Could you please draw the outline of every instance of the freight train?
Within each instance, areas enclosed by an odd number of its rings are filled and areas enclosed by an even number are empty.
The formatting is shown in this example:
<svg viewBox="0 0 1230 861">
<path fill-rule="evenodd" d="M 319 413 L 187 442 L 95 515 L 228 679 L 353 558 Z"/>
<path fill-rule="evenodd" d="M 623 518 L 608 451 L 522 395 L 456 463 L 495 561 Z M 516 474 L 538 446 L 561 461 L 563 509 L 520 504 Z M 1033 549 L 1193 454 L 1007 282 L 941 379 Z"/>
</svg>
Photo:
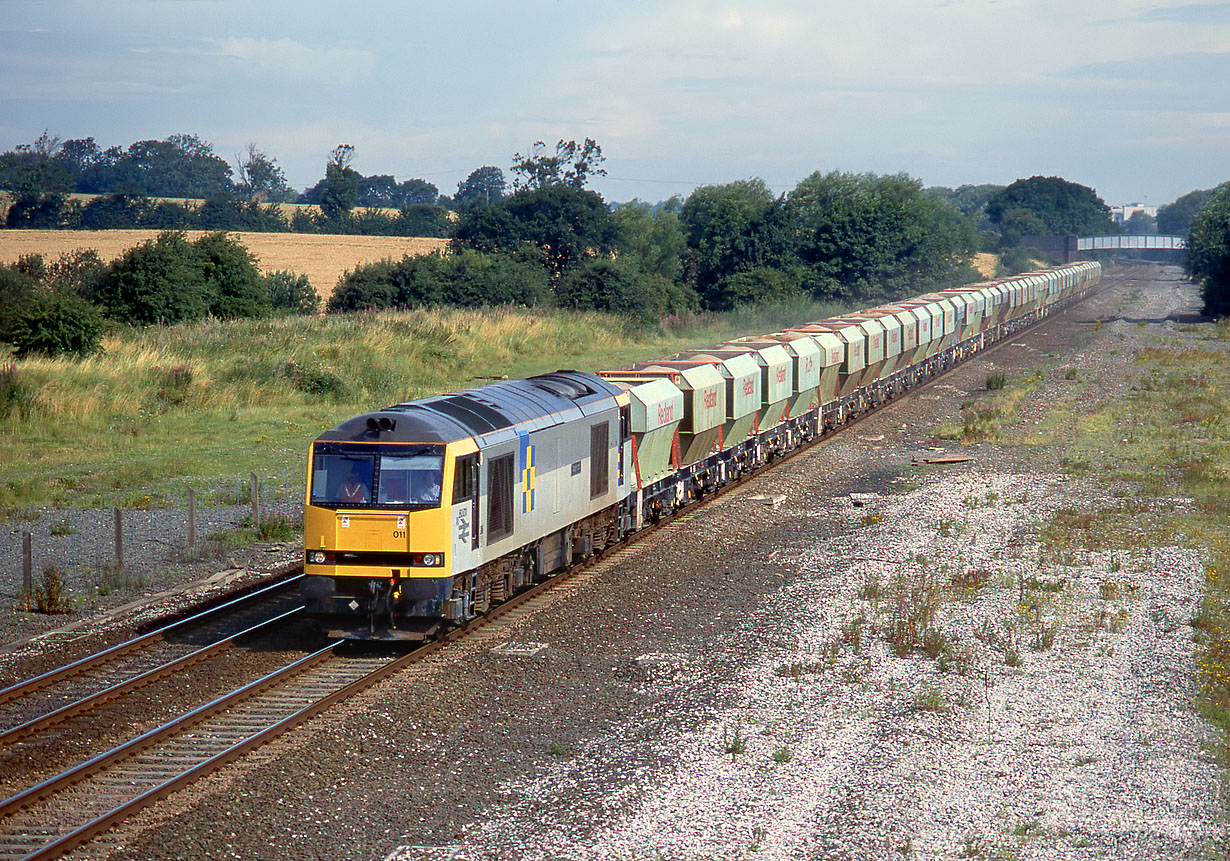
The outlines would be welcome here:
<svg viewBox="0 0 1230 861">
<path fill-rule="evenodd" d="M 630 534 L 891 399 L 1088 293 L 1100 280 L 1100 263 L 1084 262 L 928 294 L 908 300 L 596 374 L 563 371 L 402 403 L 346 420 L 314 440 L 308 457 L 303 595 L 308 611 L 330 635 L 354 639 L 422 640 L 469 621 L 524 587 L 590 557 Z"/>
</svg>

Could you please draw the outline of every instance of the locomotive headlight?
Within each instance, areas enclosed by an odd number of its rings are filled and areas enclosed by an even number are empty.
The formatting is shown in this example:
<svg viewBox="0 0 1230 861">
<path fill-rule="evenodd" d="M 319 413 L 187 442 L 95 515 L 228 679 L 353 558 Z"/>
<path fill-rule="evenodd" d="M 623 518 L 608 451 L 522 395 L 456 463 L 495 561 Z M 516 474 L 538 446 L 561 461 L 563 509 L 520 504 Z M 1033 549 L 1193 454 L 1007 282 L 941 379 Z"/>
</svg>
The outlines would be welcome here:
<svg viewBox="0 0 1230 861">
<path fill-rule="evenodd" d="M 326 561 L 326 555 L 324 551 L 318 550 L 309 553 L 309 561 L 314 564 L 324 564 Z"/>
<path fill-rule="evenodd" d="M 423 566 L 435 566 L 441 561 L 436 554 L 427 553 L 423 557 Z"/>
</svg>

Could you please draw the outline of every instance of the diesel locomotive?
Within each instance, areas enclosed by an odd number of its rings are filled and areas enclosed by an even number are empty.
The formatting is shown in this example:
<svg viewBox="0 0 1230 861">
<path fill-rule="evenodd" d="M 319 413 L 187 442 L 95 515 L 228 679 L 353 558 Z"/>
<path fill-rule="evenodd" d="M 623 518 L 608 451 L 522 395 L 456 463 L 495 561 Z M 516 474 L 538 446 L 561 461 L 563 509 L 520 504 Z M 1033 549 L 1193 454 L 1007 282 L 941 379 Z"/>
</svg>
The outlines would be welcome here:
<svg viewBox="0 0 1230 861">
<path fill-rule="evenodd" d="M 1100 263 L 1078 263 L 920 296 L 910 300 L 597 374 L 563 371 L 398 404 L 345 421 L 316 438 L 308 455 L 303 596 L 308 610 L 331 635 L 355 639 L 422 640 L 473 618 L 525 586 L 589 557 L 649 523 L 902 393 L 1088 293 L 1100 280 Z"/>
</svg>

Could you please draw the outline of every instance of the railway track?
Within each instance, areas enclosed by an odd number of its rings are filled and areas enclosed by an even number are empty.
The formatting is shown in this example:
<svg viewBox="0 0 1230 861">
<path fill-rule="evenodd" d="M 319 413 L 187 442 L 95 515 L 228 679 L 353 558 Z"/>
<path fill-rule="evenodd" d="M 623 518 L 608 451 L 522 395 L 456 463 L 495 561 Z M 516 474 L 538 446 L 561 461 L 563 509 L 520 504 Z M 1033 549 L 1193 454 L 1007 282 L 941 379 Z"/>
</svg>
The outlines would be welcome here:
<svg viewBox="0 0 1230 861">
<path fill-rule="evenodd" d="M 639 532 L 609 550 L 516 595 L 468 625 L 403 655 L 356 653 L 339 641 L 286 666 L 0 802 L 0 860 L 53 858 L 87 842 L 129 816 L 402 669 L 420 661 L 451 643 L 506 619 L 514 619 L 531 611 L 535 602 L 562 583 L 596 575 L 618 564 L 632 549 L 666 529 L 683 526 L 700 506 L 690 504 L 673 517 Z M 89 701 L 106 702 L 111 690 L 140 688 L 145 673 L 173 674 L 209 658 L 204 651 L 212 644 L 100 689 L 69 706 L 53 710 L 21 724 L 0 722 L 0 746 L 36 730 L 35 721 L 58 722 L 90 709 Z M 35 690 L 58 685 L 75 674 L 74 667 L 94 662 L 99 655 L 30 681 Z M 710 498 L 732 491 L 765 472 L 758 469 L 715 491 Z M 950 367 L 883 406 L 899 403 L 947 375 Z M 1046 321 L 1042 319 L 979 353 L 990 353 Z M 1103 287 L 1134 278 L 1135 266 L 1102 281 Z M 778 460 L 797 456 L 835 435 L 832 431 Z M 18 698 L 18 686 L 0 692 L 0 707 Z M 113 663 L 143 637 L 110 650 Z M 851 427 L 873 411 L 854 417 L 836 430 Z"/>
<path fill-rule="evenodd" d="M 271 623 L 292 618 L 303 609 L 298 593 L 299 574 L 51 671 L 0 690 L 0 751 L 39 730 L 45 729 L 117 699 L 230 648 L 240 638 L 251 634 Z"/>
</svg>

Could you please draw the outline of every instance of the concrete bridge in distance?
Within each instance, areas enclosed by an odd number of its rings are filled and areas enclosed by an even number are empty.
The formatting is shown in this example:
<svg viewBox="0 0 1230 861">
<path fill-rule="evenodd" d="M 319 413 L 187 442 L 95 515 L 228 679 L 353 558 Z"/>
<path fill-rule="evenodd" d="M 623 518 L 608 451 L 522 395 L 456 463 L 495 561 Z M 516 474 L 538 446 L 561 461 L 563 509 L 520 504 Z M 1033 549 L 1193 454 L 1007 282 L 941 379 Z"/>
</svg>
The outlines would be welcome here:
<svg viewBox="0 0 1230 861">
<path fill-rule="evenodd" d="M 1079 260 L 1093 252 L 1112 251 L 1132 251 L 1173 252 L 1176 256 L 1186 252 L 1186 237 L 1169 235 L 1135 235 L 1122 234 L 1118 235 L 1088 237 L 1064 236 L 1022 236 L 1021 244 L 1067 262 Z"/>
</svg>

